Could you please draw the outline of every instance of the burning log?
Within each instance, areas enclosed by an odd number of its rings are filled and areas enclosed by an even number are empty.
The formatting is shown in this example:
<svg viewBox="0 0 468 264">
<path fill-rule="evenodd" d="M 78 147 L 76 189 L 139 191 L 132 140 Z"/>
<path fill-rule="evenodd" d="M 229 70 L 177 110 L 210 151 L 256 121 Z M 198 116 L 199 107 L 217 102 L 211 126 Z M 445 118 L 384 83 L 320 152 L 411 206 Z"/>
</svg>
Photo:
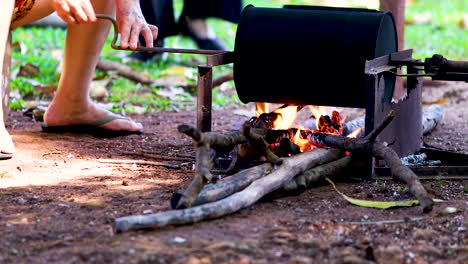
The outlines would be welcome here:
<svg viewBox="0 0 468 264">
<path fill-rule="evenodd" d="M 244 136 L 252 147 L 257 150 L 258 153 L 266 158 L 270 163 L 278 165 L 281 163 L 281 159 L 273 153 L 270 149 L 268 144 L 265 139 L 267 132 L 266 130 L 263 131 L 259 130 L 255 130 L 251 129 L 250 122 L 245 122 L 242 128 L 242 132 Z"/>
<path fill-rule="evenodd" d="M 155 228 L 159 228 L 169 225 L 179 225 L 193 223 L 209 219 L 218 218 L 235 212 L 241 209 L 251 206 L 265 195 L 279 188 L 299 174 L 315 166 L 326 163 L 339 158 L 343 155 L 342 150 L 336 150 L 315 149 L 284 159 L 281 165 L 268 175 L 257 180 L 243 190 L 227 197 L 221 200 L 215 202 L 180 210 L 175 210 L 148 215 L 139 215 L 123 217 L 115 219 L 114 228 L 116 232 L 124 232 L 129 230 Z"/>
<path fill-rule="evenodd" d="M 326 134 L 314 133 L 309 136 L 309 139 L 315 144 L 339 148 L 344 150 L 365 153 L 371 153 L 374 157 L 382 159 L 386 161 L 394 176 L 396 178 L 408 184 L 411 193 L 419 200 L 424 212 L 426 213 L 432 211 L 433 201 L 430 197 L 417 177 L 412 170 L 402 164 L 397 154 L 393 150 L 382 143 L 376 140 L 377 135 L 393 120 L 395 113 L 391 110 L 388 116 L 383 120 L 381 124 L 364 138 L 348 138 L 340 136 Z"/>
</svg>

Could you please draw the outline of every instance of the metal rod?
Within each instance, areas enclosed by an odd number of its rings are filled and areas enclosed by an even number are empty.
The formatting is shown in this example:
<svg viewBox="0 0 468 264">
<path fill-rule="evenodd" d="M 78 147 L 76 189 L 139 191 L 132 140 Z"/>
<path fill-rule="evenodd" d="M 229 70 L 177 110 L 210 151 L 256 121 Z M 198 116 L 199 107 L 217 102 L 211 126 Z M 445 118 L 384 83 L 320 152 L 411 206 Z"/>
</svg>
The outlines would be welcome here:
<svg viewBox="0 0 468 264">
<path fill-rule="evenodd" d="M 198 68 L 197 103 L 197 128 L 203 132 L 211 131 L 212 111 L 212 67 L 200 65 Z"/>
<path fill-rule="evenodd" d="M 112 22 L 114 30 L 114 34 L 113 39 L 111 43 L 111 48 L 118 50 L 140 51 L 149 52 L 158 52 L 177 53 L 209 55 L 224 53 L 226 51 L 218 50 L 214 50 L 192 49 L 182 49 L 170 48 L 154 47 L 152 48 L 139 46 L 135 49 L 128 48 L 124 48 L 116 44 L 119 36 L 118 26 L 115 19 L 112 16 L 100 14 L 96 14 L 96 18 L 108 20 Z"/>
</svg>

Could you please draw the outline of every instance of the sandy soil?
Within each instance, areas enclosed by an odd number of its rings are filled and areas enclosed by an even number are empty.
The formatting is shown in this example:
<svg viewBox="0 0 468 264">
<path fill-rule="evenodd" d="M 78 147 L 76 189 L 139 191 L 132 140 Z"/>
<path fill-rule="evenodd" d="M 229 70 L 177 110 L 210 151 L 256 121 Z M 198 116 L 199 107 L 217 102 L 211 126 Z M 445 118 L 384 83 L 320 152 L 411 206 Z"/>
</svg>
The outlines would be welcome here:
<svg viewBox="0 0 468 264">
<path fill-rule="evenodd" d="M 55 135 L 41 133 L 39 124 L 17 112 L 11 113 L 8 125 L 18 149 L 14 158 L 0 163 L 0 263 L 376 263 L 468 263 L 467 229 L 467 180 L 423 181 L 424 185 L 435 198 L 443 199 L 430 214 L 422 214 L 421 207 L 400 208 L 385 210 L 358 207 L 348 203 L 327 185 L 322 183 L 300 195 L 265 200 L 249 208 L 224 218 L 185 226 L 165 228 L 158 230 L 113 234 L 111 226 L 113 218 L 127 215 L 154 213 L 169 210 L 169 200 L 173 192 L 187 188 L 193 174 L 191 163 L 178 170 L 160 167 L 129 164 L 102 164 L 97 159 L 124 159 L 143 160 L 138 154 L 145 151 L 170 157 L 194 154 L 191 140 L 175 132 L 178 124 L 195 124 L 195 112 L 163 113 L 133 117 L 145 124 L 146 133 L 142 135 L 110 139 L 99 139 L 88 136 L 67 134 Z M 467 109 L 468 87 L 464 82 L 436 87 L 426 87 L 423 100 L 430 101 L 446 98 L 450 101 L 444 105 L 444 121 L 433 133 L 425 138 L 425 144 L 462 153 L 468 153 Z M 404 200 L 412 198 L 403 185 L 388 181 L 340 182 L 337 187 L 352 197 L 364 199 Z M 214 131 L 225 131 L 239 127 L 246 117 L 230 110 L 214 112 Z M 442 213 L 446 207 L 455 207 L 459 212 L 451 214 Z M 384 220 L 404 220 L 400 223 L 386 224 L 377 222 Z M 175 159 L 161 162 L 177 164 L 183 163 Z"/>
</svg>

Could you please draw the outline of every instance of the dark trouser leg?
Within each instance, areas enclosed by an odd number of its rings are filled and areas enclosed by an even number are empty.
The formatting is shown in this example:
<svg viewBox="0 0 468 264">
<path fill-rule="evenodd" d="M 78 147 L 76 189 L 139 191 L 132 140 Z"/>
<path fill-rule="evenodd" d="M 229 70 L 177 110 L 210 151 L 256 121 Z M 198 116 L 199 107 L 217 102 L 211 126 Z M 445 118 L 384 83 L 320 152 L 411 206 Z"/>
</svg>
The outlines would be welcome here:
<svg viewBox="0 0 468 264">
<path fill-rule="evenodd" d="M 158 35 L 158 40 L 162 40 L 167 37 L 178 34 L 177 25 L 175 21 L 174 15 L 173 2 L 172 0 L 140 0 L 141 9 L 146 20 L 149 23 L 157 26 L 159 30 Z"/>
<path fill-rule="evenodd" d="M 216 17 L 236 24 L 239 20 L 242 7 L 242 0 L 206 0 L 200 1 L 188 0 L 184 0 L 184 8 L 181 17 L 186 16 L 192 19 L 204 18 L 211 17 Z"/>
</svg>

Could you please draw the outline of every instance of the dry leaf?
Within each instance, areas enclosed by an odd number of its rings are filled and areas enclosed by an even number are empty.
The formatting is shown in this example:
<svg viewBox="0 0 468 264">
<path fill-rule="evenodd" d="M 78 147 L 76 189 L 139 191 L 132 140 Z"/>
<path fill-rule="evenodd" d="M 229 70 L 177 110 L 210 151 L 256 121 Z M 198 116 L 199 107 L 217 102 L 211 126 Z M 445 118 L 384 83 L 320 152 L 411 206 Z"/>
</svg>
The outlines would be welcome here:
<svg viewBox="0 0 468 264">
<path fill-rule="evenodd" d="M 153 82 L 153 86 L 159 87 L 163 87 L 178 86 L 185 85 L 187 82 L 186 78 L 184 76 L 178 75 L 167 75 L 169 76 L 165 76 L 158 79 Z"/>
<path fill-rule="evenodd" d="M 468 13 L 465 13 L 461 19 L 459 23 L 459 26 L 460 28 L 468 30 Z"/>
<path fill-rule="evenodd" d="M 30 63 L 27 63 L 27 64 L 20 66 L 19 70 L 16 76 L 17 77 L 31 77 L 36 75 L 40 73 L 40 71 L 39 67 L 34 65 Z"/>
</svg>

